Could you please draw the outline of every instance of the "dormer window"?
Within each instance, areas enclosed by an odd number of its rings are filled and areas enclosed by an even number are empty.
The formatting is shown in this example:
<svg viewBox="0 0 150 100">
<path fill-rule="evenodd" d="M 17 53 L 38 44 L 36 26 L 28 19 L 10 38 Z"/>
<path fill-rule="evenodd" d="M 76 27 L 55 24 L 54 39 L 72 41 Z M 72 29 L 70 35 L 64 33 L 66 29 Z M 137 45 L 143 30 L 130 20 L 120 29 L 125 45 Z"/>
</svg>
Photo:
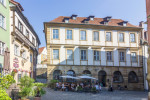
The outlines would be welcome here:
<svg viewBox="0 0 150 100">
<path fill-rule="evenodd" d="M 108 25 L 108 21 L 104 21 L 104 25 Z"/>
<path fill-rule="evenodd" d="M 70 17 L 74 20 L 76 20 L 77 16 L 77 15 L 74 14 Z"/>
<path fill-rule="evenodd" d="M 123 26 L 127 26 L 128 21 L 123 21 Z"/>
<path fill-rule="evenodd" d="M 69 18 L 64 18 L 64 22 L 67 23 L 69 23 Z"/>
<path fill-rule="evenodd" d="M 93 21 L 95 16 L 89 16 L 89 20 Z"/>
<path fill-rule="evenodd" d="M 111 21 L 112 16 L 111 18 L 111 16 L 108 16 L 106 17 L 105 18 L 106 21 Z"/>
</svg>

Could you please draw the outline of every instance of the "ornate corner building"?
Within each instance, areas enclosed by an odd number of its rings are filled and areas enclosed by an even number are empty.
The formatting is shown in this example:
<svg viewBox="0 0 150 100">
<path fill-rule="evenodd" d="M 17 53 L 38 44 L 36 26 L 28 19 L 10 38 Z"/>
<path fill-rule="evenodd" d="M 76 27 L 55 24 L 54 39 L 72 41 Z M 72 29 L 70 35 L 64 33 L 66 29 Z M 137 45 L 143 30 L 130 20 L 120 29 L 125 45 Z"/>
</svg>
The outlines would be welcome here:
<svg viewBox="0 0 150 100">
<path fill-rule="evenodd" d="M 77 17 L 77 15 L 73 15 L 69 17 L 65 16 L 61 16 L 49 22 L 44 22 L 44 30 L 46 39 L 47 49 L 47 73 L 48 81 L 55 79 L 60 80 L 59 75 L 66 75 L 77 76 L 85 74 L 97 78 L 99 82 L 101 82 L 105 86 L 109 86 L 111 83 L 116 90 L 120 87 L 129 90 L 143 90 L 146 88 L 145 75 L 145 61 L 147 64 L 147 46 L 143 44 L 144 33 L 143 26 L 143 22 L 140 22 L 140 25 L 138 26 L 133 25 L 126 21 L 119 19 L 114 19 L 110 16 L 103 18 L 95 18 L 95 16 L 83 17 Z"/>
</svg>

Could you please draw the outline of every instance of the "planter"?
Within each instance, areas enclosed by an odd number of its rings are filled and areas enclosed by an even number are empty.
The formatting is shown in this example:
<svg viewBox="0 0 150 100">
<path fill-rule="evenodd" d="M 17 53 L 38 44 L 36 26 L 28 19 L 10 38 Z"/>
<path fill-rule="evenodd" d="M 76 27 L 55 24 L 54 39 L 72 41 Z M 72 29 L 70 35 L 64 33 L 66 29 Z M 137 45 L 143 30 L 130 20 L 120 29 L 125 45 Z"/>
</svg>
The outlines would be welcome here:
<svg viewBox="0 0 150 100">
<path fill-rule="evenodd" d="M 34 97 L 34 100 L 41 100 L 41 97 Z"/>
</svg>

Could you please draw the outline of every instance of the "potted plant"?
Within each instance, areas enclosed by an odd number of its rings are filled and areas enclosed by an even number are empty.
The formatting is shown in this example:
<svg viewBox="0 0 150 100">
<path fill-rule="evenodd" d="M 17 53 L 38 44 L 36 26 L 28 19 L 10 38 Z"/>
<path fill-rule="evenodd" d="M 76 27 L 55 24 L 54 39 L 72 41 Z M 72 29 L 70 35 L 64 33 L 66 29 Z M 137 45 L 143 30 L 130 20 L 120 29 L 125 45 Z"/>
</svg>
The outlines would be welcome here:
<svg viewBox="0 0 150 100">
<path fill-rule="evenodd" d="M 92 87 L 91 92 L 95 94 L 96 94 L 96 87 Z"/>
<path fill-rule="evenodd" d="M 41 100 L 41 96 L 45 94 L 46 92 L 43 88 L 47 86 L 46 84 L 40 83 L 34 83 L 34 87 L 33 91 L 34 95 L 34 100 Z"/>
<path fill-rule="evenodd" d="M 21 78 L 20 81 L 20 85 L 19 83 L 20 89 L 19 95 L 21 96 L 21 100 L 30 100 L 28 99 L 27 98 L 32 95 L 32 91 L 34 79 L 31 78 L 27 76 L 25 76 Z"/>
</svg>

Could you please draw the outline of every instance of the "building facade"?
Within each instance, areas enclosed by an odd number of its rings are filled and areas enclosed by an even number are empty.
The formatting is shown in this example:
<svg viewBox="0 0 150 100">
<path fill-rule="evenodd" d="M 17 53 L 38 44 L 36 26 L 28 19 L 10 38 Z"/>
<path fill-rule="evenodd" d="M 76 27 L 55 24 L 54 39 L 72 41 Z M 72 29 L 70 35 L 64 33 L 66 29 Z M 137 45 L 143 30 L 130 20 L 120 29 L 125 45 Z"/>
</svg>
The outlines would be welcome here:
<svg viewBox="0 0 150 100">
<path fill-rule="evenodd" d="M 109 16 L 104 18 L 95 18 L 94 16 L 84 17 L 77 17 L 77 15 L 73 15 L 68 17 L 61 16 L 49 22 L 44 22 L 44 29 L 46 38 L 47 50 L 47 73 L 48 81 L 55 79 L 60 79 L 59 76 L 64 75 L 80 76 L 84 74 L 92 76 L 98 79 L 104 86 L 109 86 L 111 83 L 115 89 L 122 87 L 128 90 L 143 90 L 145 85 L 144 79 L 144 71 L 143 58 L 148 54 L 142 51 L 147 52 L 147 48 L 141 45 L 141 37 L 144 33 L 143 32 L 142 21 L 139 27 L 131 24 L 126 21 L 119 19 L 113 19 Z"/>
<path fill-rule="evenodd" d="M 10 23 L 9 25 L 10 20 L 9 13 L 10 15 L 9 10 L 10 12 L 9 7 L 9 0 L 0 0 L 0 71 L 3 66 L 4 60 L 4 52 L 7 47 L 9 50 L 10 44 L 9 46 L 10 36 Z"/>
<path fill-rule="evenodd" d="M 36 68 L 38 52 L 38 48 L 40 44 L 39 38 L 38 37 L 36 33 L 31 25 L 28 21 L 26 17 L 22 14 L 23 9 L 21 5 L 19 3 L 12 0 L 10 2 L 10 23 L 11 27 L 10 29 L 11 33 L 10 38 L 10 67 L 11 71 L 17 71 L 17 73 L 15 76 L 16 83 L 17 82 L 19 82 L 19 79 L 23 76 L 25 75 L 30 76 L 33 78 L 35 78 L 36 74 Z"/>
<path fill-rule="evenodd" d="M 38 64 L 43 64 L 46 59 L 47 61 L 47 51 L 46 47 L 42 47 L 40 48 L 39 49 L 38 60 Z"/>
</svg>

